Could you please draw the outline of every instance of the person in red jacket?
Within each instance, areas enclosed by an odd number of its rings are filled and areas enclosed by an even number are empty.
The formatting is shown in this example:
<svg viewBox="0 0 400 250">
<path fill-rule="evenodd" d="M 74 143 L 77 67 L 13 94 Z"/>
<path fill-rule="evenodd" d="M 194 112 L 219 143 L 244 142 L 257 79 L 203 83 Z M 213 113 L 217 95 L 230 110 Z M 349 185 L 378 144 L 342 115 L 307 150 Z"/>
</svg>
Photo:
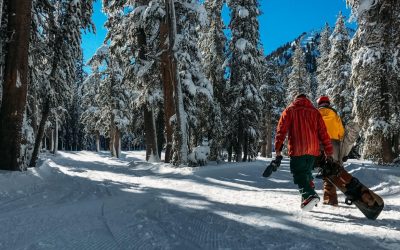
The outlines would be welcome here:
<svg viewBox="0 0 400 250">
<path fill-rule="evenodd" d="M 313 165 L 316 157 L 320 155 L 320 142 L 324 147 L 324 153 L 328 160 L 332 160 L 333 147 L 324 122 L 320 113 L 306 96 L 305 94 L 299 94 L 295 99 L 282 113 L 276 130 L 275 144 L 276 156 L 281 157 L 282 147 L 287 134 L 288 136 L 288 153 L 290 157 L 290 170 L 293 176 L 294 183 L 297 184 L 302 197 L 301 208 L 306 211 L 310 210 L 321 200 L 315 191 L 312 174 Z"/>
</svg>

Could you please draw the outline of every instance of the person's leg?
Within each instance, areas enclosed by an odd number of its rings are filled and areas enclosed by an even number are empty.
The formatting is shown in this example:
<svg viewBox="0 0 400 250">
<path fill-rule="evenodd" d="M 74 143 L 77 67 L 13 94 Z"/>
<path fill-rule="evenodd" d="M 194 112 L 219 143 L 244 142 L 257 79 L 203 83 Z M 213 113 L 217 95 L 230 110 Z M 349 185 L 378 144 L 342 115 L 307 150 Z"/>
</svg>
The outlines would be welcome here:
<svg viewBox="0 0 400 250">
<path fill-rule="evenodd" d="M 326 179 L 324 177 L 323 190 L 324 190 L 323 201 L 324 204 L 334 205 L 338 204 L 336 187 L 330 182 Z M 332 156 L 335 161 L 341 162 L 340 153 L 341 142 L 337 140 L 332 140 L 333 150 L 333 154 Z"/>
<path fill-rule="evenodd" d="M 317 195 L 314 189 L 314 186 L 312 174 L 312 168 L 314 164 L 315 158 L 314 156 L 304 155 L 306 156 L 299 156 L 291 157 L 290 164 L 290 169 L 293 176 L 294 183 L 298 185 L 300 194 L 302 195 L 302 199 L 306 199 L 312 195 Z"/>
<path fill-rule="evenodd" d="M 334 206 L 338 205 L 337 193 L 336 188 L 333 184 L 326 179 L 324 177 L 324 187 L 323 204 L 335 205 Z"/>
</svg>

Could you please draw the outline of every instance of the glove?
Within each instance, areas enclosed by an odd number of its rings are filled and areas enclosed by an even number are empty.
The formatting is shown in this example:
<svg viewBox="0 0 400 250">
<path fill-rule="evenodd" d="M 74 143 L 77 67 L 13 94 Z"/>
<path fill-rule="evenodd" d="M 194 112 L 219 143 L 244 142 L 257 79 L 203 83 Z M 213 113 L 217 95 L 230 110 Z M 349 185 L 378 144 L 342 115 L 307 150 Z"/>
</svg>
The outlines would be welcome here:
<svg viewBox="0 0 400 250">
<path fill-rule="evenodd" d="M 332 165 L 334 161 L 333 157 L 331 156 L 326 156 L 325 161 L 327 165 Z"/>
<path fill-rule="evenodd" d="M 283 158 L 282 156 L 275 156 L 277 157 L 273 160 L 271 162 L 264 171 L 262 175 L 264 176 L 262 177 L 269 177 L 272 173 L 273 172 L 277 171 L 277 169 L 280 165 Z"/>
<path fill-rule="evenodd" d="M 283 156 L 279 155 L 281 156 L 276 156 L 275 161 L 274 159 L 271 163 L 273 167 L 273 170 L 274 172 L 278 170 L 277 169 L 280 165 L 283 158 Z"/>
<path fill-rule="evenodd" d="M 325 177 L 326 176 L 337 175 L 340 171 L 340 166 L 337 162 L 336 164 L 333 158 L 332 157 L 332 156 L 326 156 L 325 158 L 325 162 L 321 168 L 320 174 Z"/>
</svg>

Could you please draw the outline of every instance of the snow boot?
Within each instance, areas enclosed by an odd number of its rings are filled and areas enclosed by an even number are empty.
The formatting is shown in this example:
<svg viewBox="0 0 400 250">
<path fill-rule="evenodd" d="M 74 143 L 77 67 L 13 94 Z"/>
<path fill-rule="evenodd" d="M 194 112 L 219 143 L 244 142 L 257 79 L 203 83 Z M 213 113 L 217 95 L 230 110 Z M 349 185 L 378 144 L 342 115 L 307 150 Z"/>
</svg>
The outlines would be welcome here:
<svg viewBox="0 0 400 250">
<path fill-rule="evenodd" d="M 338 206 L 338 202 L 336 188 L 330 181 L 325 178 L 324 179 L 324 189 L 323 200 L 323 204 L 326 205 Z"/>
<path fill-rule="evenodd" d="M 315 194 L 316 195 L 311 195 L 306 199 L 302 201 L 301 205 L 301 209 L 304 211 L 310 211 L 318 204 L 320 200 L 319 196 Z"/>
</svg>

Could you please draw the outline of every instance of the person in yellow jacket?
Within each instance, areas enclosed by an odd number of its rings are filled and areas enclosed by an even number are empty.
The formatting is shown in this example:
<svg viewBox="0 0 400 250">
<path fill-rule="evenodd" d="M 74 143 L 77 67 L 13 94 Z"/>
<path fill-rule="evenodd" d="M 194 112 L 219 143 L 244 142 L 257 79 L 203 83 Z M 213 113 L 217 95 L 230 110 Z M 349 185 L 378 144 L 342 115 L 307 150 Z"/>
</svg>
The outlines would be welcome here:
<svg viewBox="0 0 400 250">
<path fill-rule="evenodd" d="M 321 114 L 326 126 L 328 134 L 331 140 L 333 147 L 333 153 L 332 157 L 334 161 L 342 162 L 340 150 L 342 141 L 345 133 L 343 125 L 341 119 L 336 110 L 331 107 L 329 97 L 327 96 L 321 96 L 317 101 L 319 111 Z M 323 204 L 329 204 L 327 205 L 337 206 L 338 202 L 336 188 L 334 185 L 324 178 L 324 187 Z"/>
</svg>

